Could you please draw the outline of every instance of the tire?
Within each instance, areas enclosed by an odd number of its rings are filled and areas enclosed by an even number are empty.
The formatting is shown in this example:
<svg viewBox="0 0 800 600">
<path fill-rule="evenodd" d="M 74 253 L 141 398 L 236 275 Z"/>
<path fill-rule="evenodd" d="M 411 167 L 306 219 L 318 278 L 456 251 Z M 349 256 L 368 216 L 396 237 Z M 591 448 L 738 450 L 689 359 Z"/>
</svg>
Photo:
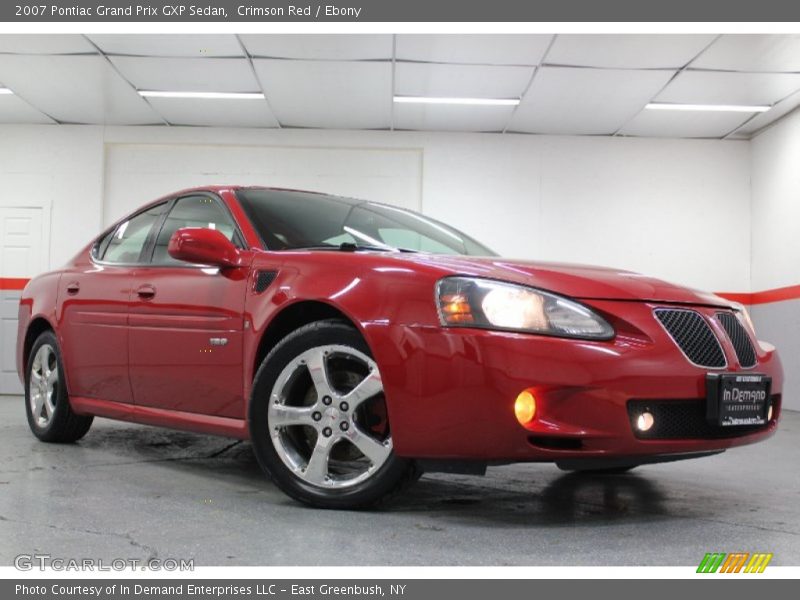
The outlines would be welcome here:
<svg viewBox="0 0 800 600">
<path fill-rule="evenodd" d="M 35 341 L 30 352 L 25 379 L 25 404 L 28 423 L 33 434 L 41 441 L 52 443 L 72 443 L 83 437 L 90 429 L 94 417 L 78 415 L 72 411 L 66 386 L 62 357 L 56 336 L 52 331 L 44 331 Z"/>
<path fill-rule="evenodd" d="M 415 462 L 397 457 L 393 451 L 380 373 L 365 341 L 355 329 L 337 320 L 323 320 L 301 327 L 279 342 L 263 361 L 255 378 L 249 412 L 249 425 L 253 447 L 260 466 L 282 491 L 296 500 L 318 508 L 343 509 L 359 509 L 373 506 L 414 482 L 419 475 Z"/>
</svg>

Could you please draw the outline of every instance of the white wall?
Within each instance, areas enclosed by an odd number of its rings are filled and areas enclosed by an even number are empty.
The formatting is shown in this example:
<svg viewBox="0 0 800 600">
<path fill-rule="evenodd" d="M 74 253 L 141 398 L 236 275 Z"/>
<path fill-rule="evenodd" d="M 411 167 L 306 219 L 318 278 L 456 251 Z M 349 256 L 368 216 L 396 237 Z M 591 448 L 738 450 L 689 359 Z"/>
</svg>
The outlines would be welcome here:
<svg viewBox="0 0 800 600">
<path fill-rule="evenodd" d="M 752 140 L 752 193 L 753 209 L 752 214 L 753 246 L 752 250 L 753 286 L 754 291 L 800 284 L 800 111 L 796 111 Z"/>
<path fill-rule="evenodd" d="M 333 191 L 370 196 L 375 182 L 359 185 L 358 170 L 373 171 L 382 159 L 396 162 L 399 150 L 419 160 L 419 202 L 423 212 L 457 226 L 506 256 L 603 264 L 637 270 L 696 287 L 718 291 L 750 291 L 749 143 L 725 141 L 394 132 L 349 132 L 302 130 L 246 130 L 195 128 L 62 126 L 0 126 L 0 180 L 4 185 L 0 204 L 38 203 L 52 211 L 50 266 L 59 266 L 122 210 L 103 201 L 104 190 L 120 182 L 120 170 L 129 167 L 115 159 L 115 148 L 140 145 L 168 145 L 175 172 L 163 168 L 155 178 L 144 171 L 138 179 L 128 170 L 128 181 L 136 181 L 135 192 L 122 202 L 134 205 L 185 186 L 191 181 L 227 183 L 253 182 L 254 169 L 224 168 L 245 147 L 290 155 L 299 148 L 326 154 L 345 148 L 356 165 L 342 165 L 348 176 L 332 182 Z M 279 180 L 280 185 L 303 185 L 313 178 L 315 187 L 325 187 L 313 162 Z M 216 153 L 223 168 L 208 172 L 209 152 Z M 398 191 L 397 203 L 409 205 L 411 191 Z M 262 184 L 276 183 L 265 174 Z"/>
<path fill-rule="evenodd" d="M 0 125 L 0 184 L 2 191 L 0 206 L 27 207 L 40 207 L 44 209 L 46 227 L 50 234 L 45 238 L 50 250 L 43 255 L 48 258 L 42 268 L 62 264 L 96 232 L 101 225 L 102 217 L 98 210 L 98 202 L 102 194 L 103 172 L 102 131 L 94 127 L 71 126 L 49 127 Z"/>
<path fill-rule="evenodd" d="M 800 111 L 796 111 L 752 140 L 752 255 L 753 291 L 800 285 Z M 784 396 L 784 407 L 800 410 L 800 298 L 786 301 L 752 306 L 751 312 L 760 337 L 776 345 L 780 350 L 787 378 Z"/>
</svg>

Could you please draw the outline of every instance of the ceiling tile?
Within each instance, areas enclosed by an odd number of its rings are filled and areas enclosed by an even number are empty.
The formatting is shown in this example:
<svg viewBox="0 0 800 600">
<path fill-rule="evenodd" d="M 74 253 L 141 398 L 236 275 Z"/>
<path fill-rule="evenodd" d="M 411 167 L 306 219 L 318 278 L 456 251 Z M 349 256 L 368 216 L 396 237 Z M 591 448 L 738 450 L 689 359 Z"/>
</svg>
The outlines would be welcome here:
<svg viewBox="0 0 800 600">
<path fill-rule="evenodd" d="M 82 35 L 74 34 L 0 34 L 0 53 L 25 54 L 94 54 L 98 52 Z"/>
<path fill-rule="evenodd" d="M 119 34 L 98 34 L 88 36 L 105 54 L 137 56 L 176 57 L 243 57 L 244 53 L 235 35 L 202 34 L 184 34 L 176 35 L 154 34 L 137 34 L 133 35 Z"/>
<path fill-rule="evenodd" d="M 391 64 L 379 62 L 294 61 L 257 59 L 253 62 L 273 111 L 282 125 L 300 127 L 359 129 L 377 129 L 389 127 L 391 110 Z"/>
<path fill-rule="evenodd" d="M 542 67 L 536 75 L 532 86 L 521 102 L 509 126 L 509 131 L 538 133 L 575 134 L 612 134 L 640 110 L 663 86 L 673 75 L 674 71 L 656 70 L 631 71 L 625 70 Z"/>
<path fill-rule="evenodd" d="M 800 89 L 800 74 L 743 73 L 700 71 L 683 71 L 657 96 L 657 101 L 662 102 L 714 104 L 770 105 Z"/>
<path fill-rule="evenodd" d="M 762 129 L 800 106 L 800 90 L 777 104 L 768 111 L 757 114 L 737 131 L 735 137 L 750 137 L 758 132 Z"/>
<path fill-rule="evenodd" d="M 692 64 L 692 68 L 764 72 L 770 71 L 779 72 L 800 72 L 800 35 L 725 34 L 717 41 Z"/>
<path fill-rule="evenodd" d="M 392 56 L 392 36 L 387 34 L 325 34 L 321 35 L 303 34 L 244 34 L 239 37 L 252 57 L 283 58 L 314 60 L 390 60 Z"/>
<path fill-rule="evenodd" d="M 396 46 L 396 56 L 398 60 L 451 63 L 523 65 L 538 65 L 553 37 L 552 35 L 533 35 L 455 34 L 437 35 L 415 34 L 397 35 Z"/>
<path fill-rule="evenodd" d="M 513 107 L 499 106 L 461 106 L 405 104 L 396 104 L 394 108 L 394 128 L 404 130 L 449 131 L 488 132 L 502 132 L 513 112 Z"/>
<path fill-rule="evenodd" d="M 63 122 L 98 124 L 155 124 L 163 122 L 140 96 L 118 75 L 105 59 L 99 56 L 40 56 L 0 55 L 0 79 L 33 106 Z"/>
<path fill-rule="evenodd" d="M 54 121 L 39 111 L 35 109 L 16 95 L 0 94 L 0 124 L 17 123 L 35 124 L 44 123 L 54 123 Z"/>
<path fill-rule="evenodd" d="M 569 34 L 558 35 L 547 56 L 547 63 L 555 65 L 567 65 L 610 68 L 628 68 L 635 69 L 658 68 L 682 68 L 715 39 L 715 35 L 621 34 L 617 35 L 603 34 Z"/>
<path fill-rule="evenodd" d="M 654 137 L 693 138 L 720 138 L 729 133 L 748 119 L 752 115 L 745 113 L 647 110 L 643 110 L 619 132 L 623 135 Z"/>
<path fill-rule="evenodd" d="M 126 79 L 140 90 L 225 92 L 260 92 L 258 83 L 247 60 L 232 58 L 162 58 L 140 57 L 111 57 L 110 59 Z"/>
<path fill-rule="evenodd" d="M 399 95 L 416 96 L 463 97 L 512 98 L 520 97 L 529 83 L 535 67 L 468 65 L 454 65 L 419 63 L 397 63 L 395 77 L 395 93 Z"/>
<path fill-rule="evenodd" d="M 277 121 L 270 111 L 265 100 L 197 99 L 159 98 L 150 98 L 150 103 L 168 122 L 174 125 L 212 126 L 223 127 L 258 127 L 273 128 L 278 126 Z"/>
</svg>

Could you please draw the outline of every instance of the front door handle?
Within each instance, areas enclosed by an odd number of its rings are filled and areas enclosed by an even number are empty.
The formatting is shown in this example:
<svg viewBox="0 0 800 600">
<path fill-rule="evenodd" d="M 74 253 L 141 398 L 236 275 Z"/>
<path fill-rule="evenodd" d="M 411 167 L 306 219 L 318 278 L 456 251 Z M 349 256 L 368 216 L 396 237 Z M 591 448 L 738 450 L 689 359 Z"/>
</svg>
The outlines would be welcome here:
<svg viewBox="0 0 800 600">
<path fill-rule="evenodd" d="M 78 282 L 72 282 L 67 285 L 66 290 L 69 295 L 75 295 L 79 292 L 80 288 L 80 286 Z"/>
<path fill-rule="evenodd" d="M 143 300 L 149 300 L 155 297 L 156 293 L 155 287 L 151 285 L 147 284 L 142 286 L 137 289 L 137 295 Z"/>
</svg>

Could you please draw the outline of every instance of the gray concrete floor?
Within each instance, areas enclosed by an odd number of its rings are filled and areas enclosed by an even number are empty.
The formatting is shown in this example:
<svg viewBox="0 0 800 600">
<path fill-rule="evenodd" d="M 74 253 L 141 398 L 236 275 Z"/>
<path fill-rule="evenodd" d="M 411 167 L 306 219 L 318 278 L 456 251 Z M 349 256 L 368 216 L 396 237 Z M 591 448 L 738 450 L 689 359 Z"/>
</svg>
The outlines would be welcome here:
<svg viewBox="0 0 800 600">
<path fill-rule="evenodd" d="M 780 432 L 768 442 L 704 459 L 638 468 L 633 474 L 600 478 L 565 474 L 551 465 L 516 465 L 491 469 L 486 477 L 425 475 L 414 488 L 377 512 L 354 512 L 310 510 L 290 500 L 262 476 L 248 443 L 97 419 L 82 442 L 68 446 L 41 444 L 29 433 L 20 397 L 0 397 L 0 564 L 10 565 L 17 554 L 44 553 L 64 558 L 194 558 L 196 566 L 213 565 L 694 565 L 709 551 L 773 551 L 775 565 L 800 565 L 800 413 L 785 413 Z"/>
</svg>

